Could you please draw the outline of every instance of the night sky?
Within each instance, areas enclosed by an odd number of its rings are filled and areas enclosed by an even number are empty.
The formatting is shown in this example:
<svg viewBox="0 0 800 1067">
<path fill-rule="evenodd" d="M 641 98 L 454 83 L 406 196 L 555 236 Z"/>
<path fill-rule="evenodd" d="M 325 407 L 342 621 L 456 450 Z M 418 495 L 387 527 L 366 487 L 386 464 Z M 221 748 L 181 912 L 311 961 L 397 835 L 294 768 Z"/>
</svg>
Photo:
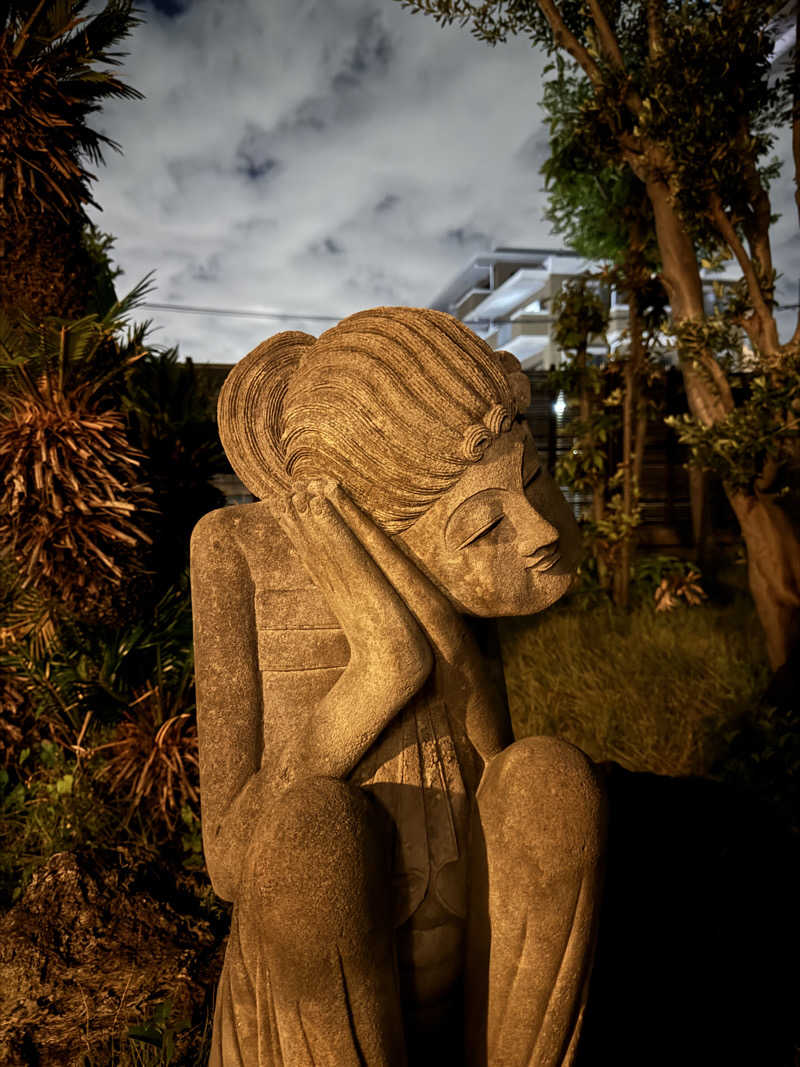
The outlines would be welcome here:
<svg viewBox="0 0 800 1067">
<path fill-rule="evenodd" d="M 103 211 L 90 216 L 117 240 L 112 255 L 125 274 L 116 281 L 120 296 L 152 269 L 156 271 L 151 301 L 194 306 L 280 312 L 297 318 L 273 320 L 141 310 L 138 317 L 154 319 L 152 339 L 198 361 L 234 362 L 261 340 L 282 328 L 318 333 L 328 325 L 303 315 L 342 316 L 376 304 L 427 305 L 473 254 L 496 246 L 561 247 L 543 217 L 546 201 L 539 169 L 547 155 L 547 137 L 539 106 L 545 57 L 520 38 L 491 49 L 457 26 L 445 28 L 388 0 L 139 0 L 145 21 L 122 46 L 128 53 L 121 77 L 146 95 L 143 101 L 110 101 L 93 123 L 121 144 L 123 155 L 108 151 L 93 192 Z M 775 150 L 787 163 L 772 192 L 773 209 L 784 216 L 774 227 L 773 246 L 778 269 L 785 273 L 778 299 L 795 303 L 800 263 L 788 130 L 783 132 Z"/>
</svg>

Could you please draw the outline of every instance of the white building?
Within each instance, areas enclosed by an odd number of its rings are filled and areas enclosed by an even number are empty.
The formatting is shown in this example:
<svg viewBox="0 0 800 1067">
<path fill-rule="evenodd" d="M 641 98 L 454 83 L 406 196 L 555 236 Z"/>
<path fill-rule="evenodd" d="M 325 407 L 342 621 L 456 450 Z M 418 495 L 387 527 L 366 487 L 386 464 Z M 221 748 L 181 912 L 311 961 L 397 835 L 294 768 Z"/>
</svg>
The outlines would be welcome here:
<svg viewBox="0 0 800 1067">
<path fill-rule="evenodd" d="M 553 299 L 566 282 L 586 272 L 596 273 L 600 268 L 600 262 L 584 259 L 567 250 L 501 248 L 477 254 L 436 297 L 429 307 L 448 312 L 463 321 L 495 348 L 513 352 L 526 370 L 543 370 L 560 363 L 564 357 L 553 339 L 555 319 L 552 313 Z M 589 348 L 590 355 L 605 356 L 620 344 L 628 322 L 628 308 L 623 296 L 612 289 L 604 293 L 609 311 L 609 326 L 605 337 L 596 337 Z M 707 309 L 711 308 L 715 299 L 712 285 L 714 281 L 731 283 L 737 276 L 727 271 L 713 274 L 703 270 Z"/>
</svg>

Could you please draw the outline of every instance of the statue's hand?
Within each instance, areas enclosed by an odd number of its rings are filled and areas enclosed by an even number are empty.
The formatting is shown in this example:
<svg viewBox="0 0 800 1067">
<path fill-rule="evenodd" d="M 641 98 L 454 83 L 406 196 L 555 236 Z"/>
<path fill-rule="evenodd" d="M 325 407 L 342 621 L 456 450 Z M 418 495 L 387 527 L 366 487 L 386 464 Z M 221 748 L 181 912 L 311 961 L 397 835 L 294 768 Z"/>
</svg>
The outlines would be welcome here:
<svg viewBox="0 0 800 1067">
<path fill-rule="evenodd" d="M 325 497 L 381 570 L 421 625 L 439 657 L 449 661 L 465 652 L 465 642 L 469 643 L 471 636 L 460 613 L 442 592 L 373 521 L 370 517 L 357 506 L 338 483 L 329 479 L 320 479 L 309 482 L 309 488 Z"/>
<path fill-rule="evenodd" d="M 340 623 L 350 646 L 352 668 L 360 671 L 373 683 L 377 671 L 383 679 L 395 678 L 397 686 L 410 698 L 430 672 L 433 661 L 431 648 L 419 624 L 397 591 L 329 498 L 320 491 L 317 483 L 311 483 L 287 496 L 275 510 L 277 519 L 315 583 L 321 589 Z"/>
<path fill-rule="evenodd" d="M 482 756 L 488 760 L 507 743 L 508 715 L 501 694 L 491 680 L 476 641 L 464 618 L 447 597 L 351 499 L 337 483 L 326 480 L 313 483 L 315 490 L 324 494 L 370 554 L 422 627 L 435 654 L 437 682 L 447 695 L 449 709 L 462 721 L 469 737 Z"/>
<path fill-rule="evenodd" d="M 435 656 L 437 681 L 447 695 L 449 708 L 463 722 L 468 735 L 484 758 L 488 759 L 502 747 L 507 713 L 500 695 L 490 681 L 480 650 L 465 620 L 448 598 L 416 565 L 349 497 L 337 482 L 325 479 L 309 482 L 309 489 L 325 498 L 408 608 L 424 632 Z"/>
</svg>

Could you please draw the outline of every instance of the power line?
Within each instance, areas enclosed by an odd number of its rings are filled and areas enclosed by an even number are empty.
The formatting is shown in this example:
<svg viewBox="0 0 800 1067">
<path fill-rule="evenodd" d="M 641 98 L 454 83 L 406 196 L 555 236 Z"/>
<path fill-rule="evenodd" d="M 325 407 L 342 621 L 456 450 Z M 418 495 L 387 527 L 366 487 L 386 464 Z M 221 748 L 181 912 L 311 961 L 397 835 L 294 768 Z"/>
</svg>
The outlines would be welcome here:
<svg viewBox="0 0 800 1067">
<path fill-rule="evenodd" d="M 234 309 L 212 308 L 181 305 L 169 303 L 159 303 L 143 302 L 139 306 L 146 309 L 174 311 L 188 313 L 251 318 L 289 320 L 330 321 L 339 322 L 343 316 L 336 316 L 312 314 L 297 314 L 253 311 L 244 309 Z"/>
<path fill-rule="evenodd" d="M 311 321 L 340 322 L 345 316 L 340 316 L 314 314 L 275 312 L 265 312 L 240 309 L 213 308 L 165 303 L 143 302 L 139 306 L 145 309 L 173 311 L 182 313 L 203 314 L 222 316 L 294 321 L 300 320 Z M 508 323 L 517 320 L 493 317 L 482 319 L 468 319 L 460 320 L 467 324 Z"/>
<path fill-rule="evenodd" d="M 161 310 L 185 313 L 232 317 L 266 319 L 288 321 L 299 321 L 339 322 L 344 316 L 323 315 L 317 314 L 254 311 L 245 309 L 214 308 L 164 303 L 144 302 L 137 306 L 150 310 Z M 479 319 L 468 318 L 460 321 L 467 325 L 507 324 L 518 321 L 517 319 L 487 316 Z M 790 310 L 800 308 L 800 303 L 792 304 L 775 304 L 775 310 Z"/>
<path fill-rule="evenodd" d="M 137 306 L 151 310 L 162 310 L 196 314 L 205 314 L 218 316 L 239 317 L 291 321 L 312 321 L 339 322 L 346 316 L 338 316 L 314 314 L 275 312 L 264 312 L 241 309 L 212 308 L 164 303 L 143 302 Z M 480 319 L 465 319 L 460 321 L 468 325 L 485 325 L 489 323 L 505 324 L 516 320 L 500 317 L 488 317 Z"/>
</svg>

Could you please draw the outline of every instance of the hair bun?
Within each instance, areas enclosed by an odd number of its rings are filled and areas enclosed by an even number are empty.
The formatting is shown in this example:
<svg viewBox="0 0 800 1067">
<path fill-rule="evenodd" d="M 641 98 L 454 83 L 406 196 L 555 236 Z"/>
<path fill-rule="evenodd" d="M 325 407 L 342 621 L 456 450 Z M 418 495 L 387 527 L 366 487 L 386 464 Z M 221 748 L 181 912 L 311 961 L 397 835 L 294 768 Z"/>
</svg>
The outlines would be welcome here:
<svg viewBox="0 0 800 1067">
<path fill-rule="evenodd" d="M 510 429 L 512 424 L 512 417 L 503 405 L 494 405 L 487 413 L 484 417 L 483 422 L 493 437 L 497 437 L 501 433 Z"/>
<path fill-rule="evenodd" d="M 262 499 L 288 487 L 281 441 L 283 400 L 289 380 L 298 367 L 302 357 L 316 340 L 314 336 L 296 331 L 284 331 L 260 344 L 234 366 L 223 384 L 218 400 L 218 429 L 220 438 L 229 461 L 238 478 L 254 496 Z"/>
<path fill-rule="evenodd" d="M 469 426 L 464 432 L 461 449 L 464 456 L 469 462 L 476 462 L 482 458 L 493 436 L 488 427 L 482 423 L 476 423 Z"/>
</svg>

